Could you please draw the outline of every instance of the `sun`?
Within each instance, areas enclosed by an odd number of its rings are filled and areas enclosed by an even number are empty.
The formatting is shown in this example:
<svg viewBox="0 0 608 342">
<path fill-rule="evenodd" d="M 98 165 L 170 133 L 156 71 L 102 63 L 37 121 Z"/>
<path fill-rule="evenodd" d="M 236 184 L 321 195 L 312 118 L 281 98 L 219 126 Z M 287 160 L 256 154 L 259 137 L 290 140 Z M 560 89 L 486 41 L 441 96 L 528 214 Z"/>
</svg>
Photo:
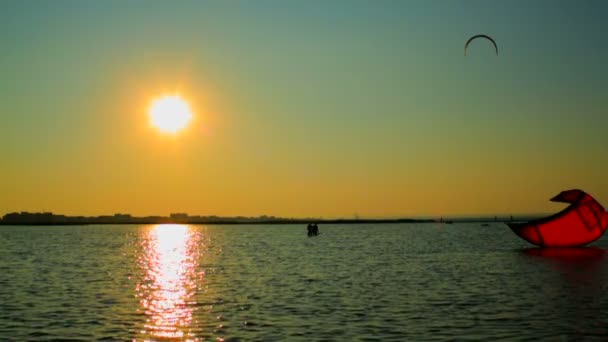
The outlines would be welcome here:
<svg viewBox="0 0 608 342">
<path fill-rule="evenodd" d="M 149 108 L 148 114 L 149 116 L 151 125 L 155 127 L 164 133 L 170 133 L 174 134 L 184 129 L 188 125 L 192 118 L 192 112 L 187 102 L 177 95 L 165 95 L 154 100 Z"/>
</svg>

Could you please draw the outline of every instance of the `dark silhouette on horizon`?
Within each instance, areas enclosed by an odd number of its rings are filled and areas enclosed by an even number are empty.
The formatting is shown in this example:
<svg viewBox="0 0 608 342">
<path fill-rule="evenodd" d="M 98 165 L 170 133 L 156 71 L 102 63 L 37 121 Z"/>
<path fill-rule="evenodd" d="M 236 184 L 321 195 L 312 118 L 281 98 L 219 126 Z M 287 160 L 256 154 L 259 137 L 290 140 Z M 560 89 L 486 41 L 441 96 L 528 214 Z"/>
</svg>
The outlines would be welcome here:
<svg viewBox="0 0 608 342">
<path fill-rule="evenodd" d="M 307 234 L 309 237 L 316 236 L 320 233 L 319 232 L 318 225 L 315 223 L 309 223 L 307 227 Z"/>
<path fill-rule="evenodd" d="M 305 218 L 288 218 L 263 215 L 256 217 L 247 217 L 243 216 L 225 217 L 212 215 L 204 216 L 191 216 L 186 213 L 173 213 L 168 216 L 150 216 L 138 217 L 127 214 L 119 213 L 112 215 L 90 216 L 71 216 L 54 214 L 50 212 L 35 213 L 25 212 L 15 212 L 4 215 L 0 220 L 0 225 L 86 225 L 95 224 L 99 225 L 112 224 L 307 224 L 311 222 L 329 224 L 365 224 L 388 223 L 430 223 L 443 222 L 447 224 L 455 223 L 492 222 L 494 218 L 485 217 L 453 218 L 448 220 L 427 218 L 423 219 L 401 218 L 368 218 L 342 219 L 344 218 L 326 219 L 309 217 Z M 541 217 L 539 215 L 520 216 L 518 221 L 525 221 Z M 510 219 L 505 217 L 499 222 L 506 222 Z"/>
</svg>

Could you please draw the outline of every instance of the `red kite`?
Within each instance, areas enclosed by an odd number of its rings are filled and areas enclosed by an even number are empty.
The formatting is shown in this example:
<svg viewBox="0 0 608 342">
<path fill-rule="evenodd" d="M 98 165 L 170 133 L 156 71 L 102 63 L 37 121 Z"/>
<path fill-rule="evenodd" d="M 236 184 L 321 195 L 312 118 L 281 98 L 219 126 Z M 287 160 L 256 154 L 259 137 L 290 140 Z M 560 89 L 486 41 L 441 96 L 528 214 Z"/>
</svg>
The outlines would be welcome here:
<svg viewBox="0 0 608 342">
<path fill-rule="evenodd" d="M 560 193 L 550 201 L 559 202 L 570 203 L 570 206 L 558 213 L 550 216 L 525 223 L 508 223 L 508 226 L 521 238 L 535 245 L 543 247 L 569 247 L 582 246 L 590 243 L 596 240 L 602 236 L 608 227 L 608 214 L 602 206 L 592 197 L 586 193 L 580 190 L 569 190 Z"/>
</svg>

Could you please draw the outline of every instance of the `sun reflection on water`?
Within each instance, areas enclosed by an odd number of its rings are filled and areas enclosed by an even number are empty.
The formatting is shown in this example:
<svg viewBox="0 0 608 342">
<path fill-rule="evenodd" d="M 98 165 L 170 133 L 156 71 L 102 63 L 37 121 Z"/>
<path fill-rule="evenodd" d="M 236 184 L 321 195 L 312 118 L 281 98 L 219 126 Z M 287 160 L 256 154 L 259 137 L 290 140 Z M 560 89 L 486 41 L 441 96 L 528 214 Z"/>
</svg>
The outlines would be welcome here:
<svg viewBox="0 0 608 342">
<path fill-rule="evenodd" d="M 153 226 L 141 240 L 143 245 L 143 254 L 139 261 L 140 266 L 144 271 L 144 279 L 137 284 L 136 291 L 142 310 L 146 316 L 146 322 L 143 330 L 139 332 L 146 338 L 187 341 L 198 341 L 194 333 L 193 318 L 193 311 L 196 306 L 195 295 L 197 288 L 197 283 L 201 280 L 202 274 L 197 272 L 199 253 L 200 233 L 187 225 L 164 224 Z"/>
</svg>

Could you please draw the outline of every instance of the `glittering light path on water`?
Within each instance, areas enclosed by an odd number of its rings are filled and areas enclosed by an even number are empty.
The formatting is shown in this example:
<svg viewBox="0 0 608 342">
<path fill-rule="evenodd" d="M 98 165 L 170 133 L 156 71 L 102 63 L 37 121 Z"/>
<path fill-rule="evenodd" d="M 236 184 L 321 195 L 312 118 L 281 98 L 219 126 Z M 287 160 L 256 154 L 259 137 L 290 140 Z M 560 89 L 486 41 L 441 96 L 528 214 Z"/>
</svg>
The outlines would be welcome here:
<svg viewBox="0 0 608 342">
<path fill-rule="evenodd" d="M 144 340 L 149 338 L 154 339 L 189 341 L 195 341 L 199 340 L 194 332 L 193 312 L 196 306 L 195 295 L 198 282 L 202 279 L 202 274 L 197 273 L 199 255 L 200 232 L 185 225 L 156 225 L 151 228 L 141 240 L 143 245 L 143 255 L 138 261 L 145 274 L 143 281 L 137 284 L 136 291 L 142 310 L 146 316 L 146 322 L 140 336 Z"/>
</svg>

